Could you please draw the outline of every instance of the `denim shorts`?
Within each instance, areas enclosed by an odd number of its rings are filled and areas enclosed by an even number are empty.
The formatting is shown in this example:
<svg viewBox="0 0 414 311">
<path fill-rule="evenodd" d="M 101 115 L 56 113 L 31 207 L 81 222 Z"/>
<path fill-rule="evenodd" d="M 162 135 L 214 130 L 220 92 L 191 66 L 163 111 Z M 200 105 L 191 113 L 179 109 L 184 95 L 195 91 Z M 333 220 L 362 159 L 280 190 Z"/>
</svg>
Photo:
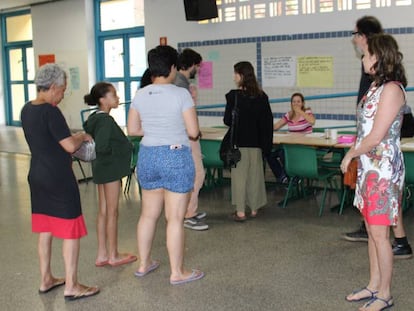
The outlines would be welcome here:
<svg viewBox="0 0 414 311">
<path fill-rule="evenodd" d="M 150 190 L 163 188 L 172 192 L 181 193 L 188 193 L 193 189 L 195 176 L 195 169 L 190 147 L 183 145 L 145 146 L 141 144 L 139 150 L 137 168 L 137 178 L 142 189 Z"/>
</svg>

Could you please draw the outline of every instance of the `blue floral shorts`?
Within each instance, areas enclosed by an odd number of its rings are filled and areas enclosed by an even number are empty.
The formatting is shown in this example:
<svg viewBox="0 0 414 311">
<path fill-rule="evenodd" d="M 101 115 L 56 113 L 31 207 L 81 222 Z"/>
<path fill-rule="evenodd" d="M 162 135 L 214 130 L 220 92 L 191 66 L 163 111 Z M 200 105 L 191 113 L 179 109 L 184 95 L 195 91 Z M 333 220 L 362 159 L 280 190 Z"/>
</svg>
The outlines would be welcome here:
<svg viewBox="0 0 414 311">
<path fill-rule="evenodd" d="M 141 144 L 139 150 L 137 168 L 137 176 L 140 186 L 146 190 L 150 190 L 163 188 L 172 192 L 183 193 L 188 193 L 193 189 L 195 176 L 195 169 L 190 147 L 184 145 L 146 146 Z"/>
</svg>

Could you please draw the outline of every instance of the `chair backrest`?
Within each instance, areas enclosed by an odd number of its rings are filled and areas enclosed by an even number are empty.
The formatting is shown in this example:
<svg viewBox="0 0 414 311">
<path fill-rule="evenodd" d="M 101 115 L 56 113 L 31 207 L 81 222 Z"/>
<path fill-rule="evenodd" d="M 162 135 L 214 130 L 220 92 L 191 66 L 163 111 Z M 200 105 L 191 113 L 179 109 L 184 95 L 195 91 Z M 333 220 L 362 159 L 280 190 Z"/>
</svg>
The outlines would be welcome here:
<svg viewBox="0 0 414 311">
<path fill-rule="evenodd" d="M 289 144 L 283 145 L 285 156 L 285 170 L 289 177 L 300 176 L 298 177 L 313 178 L 318 178 L 318 172 L 317 155 L 316 148 L 310 146 Z"/>
<path fill-rule="evenodd" d="M 220 160 L 219 152 L 221 141 L 200 139 L 200 142 L 202 155 L 203 157 L 203 163 L 205 167 L 208 167 L 223 168 L 223 163 L 221 159 Z"/>
<path fill-rule="evenodd" d="M 129 141 L 132 143 L 133 147 L 131 161 L 130 167 L 133 169 L 135 168 L 137 163 L 138 157 L 139 148 L 140 142 L 142 138 L 141 136 L 128 136 Z"/>
<path fill-rule="evenodd" d="M 405 180 L 406 184 L 414 184 L 414 152 L 404 152 L 403 154 L 404 158 L 405 170 Z"/>
</svg>

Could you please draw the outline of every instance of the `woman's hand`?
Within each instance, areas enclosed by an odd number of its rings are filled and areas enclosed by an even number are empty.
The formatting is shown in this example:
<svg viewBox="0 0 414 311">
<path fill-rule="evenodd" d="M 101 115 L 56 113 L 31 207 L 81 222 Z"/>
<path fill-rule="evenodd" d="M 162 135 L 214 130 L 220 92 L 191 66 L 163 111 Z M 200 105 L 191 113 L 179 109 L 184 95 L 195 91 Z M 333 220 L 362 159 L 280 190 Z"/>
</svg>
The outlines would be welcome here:
<svg viewBox="0 0 414 311">
<path fill-rule="evenodd" d="M 352 159 L 351 155 L 350 157 L 348 152 L 343 159 L 341 163 L 340 168 L 342 172 L 342 173 L 346 173 L 349 165 Z"/>
<path fill-rule="evenodd" d="M 90 134 L 84 133 L 84 136 L 83 141 L 87 141 L 92 142 L 93 140 L 92 136 Z"/>
</svg>

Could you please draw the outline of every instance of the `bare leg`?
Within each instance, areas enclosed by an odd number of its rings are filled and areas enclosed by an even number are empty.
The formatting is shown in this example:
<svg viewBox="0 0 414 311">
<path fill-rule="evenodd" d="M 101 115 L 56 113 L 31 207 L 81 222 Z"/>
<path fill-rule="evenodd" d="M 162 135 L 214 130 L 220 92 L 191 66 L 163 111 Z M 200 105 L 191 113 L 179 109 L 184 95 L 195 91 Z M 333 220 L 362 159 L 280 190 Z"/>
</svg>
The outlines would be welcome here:
<svg viewBox="0 0 414 311">
<path fill-rule="evenodd" d="M 369 242 L 370 276 L 370 280 L 368 286 L 369 289 L 377 291 L 379 292 L 375 295 L 378 297 L 385 300 L 389 300 L 391 296 L 391 286 L 393 266 L 393 255 L 391 245 L 389 239 L 389 226 L 373 225 L 366 224 L 369 237 Z M 361 310 L 380 310 L 380 308 L 384 307 L 384 302 L 378 300 L 366 307 L 364 306 L 359 309 Z"/>
<path fill-rule="evenodd" d="M 390 296 L 393 262 L 393 256 L 391 246 L 389 239 L 389 227 L 383 226 L 370 225 L 366 223 L 366 226 L 368 234 L 368 249 L 370 268 L 370 279 L 367 288 L 372 292 L 377 292 L 376 295 L 381 298 L 388 300 Z M 354 294 L 347 295 L 347 299 L 351 301 L 360 299 L 365 297 L 369 294 L 365 289 Z M 361 310 L 365 310 L 363 307 Z"/>
<path fill-rule="evenodd" d="M 197 213 L 199 192 L 203 185 L 205 176 L 205 171 L 203 166 L 201 149 L 199 141 L 191 141 L 190 143 L 191 145 L 192 155 L 195 167 L 195 178 L 193 191 L 191 192 L 191 196 L 189 201 L 185 218 L 189 218 L 194 217 Z"/>
<path fill-rule="evenodd" d="M 80 239 L 63 239 L 63 254 L 65 266 L 66 279 L 66 283 L 64 293 L 65 296 L 76 295 L 82 293 L 86 296 L 90 296 L 99 292 L 99 288 L 95 287 L 89 287 L 78 283 L 77 275 L 79 254 L 80 246 Z"/>
<path fill-rule="evenodd" d="M 58 282 L 63 280 L 54 278 L 51 271 L 51 253 L 52 241 L 53 237 L 52 237 L 51 233 L 44 232 L 46 233 L 40 233 L 38 239 L 38 252 L 40 268 L 41 280 L 39 289 L 42 291 L 45 291 Z"/>
<path fill-rule="evenodd" d="M 188 278 L 193 273 L 190 271 L 185 271 L 183 267 L 184 255 L 184 228 L 182 224 L 187 207 L 189 198 L 189 194 L 176 193 L 165 190 L 165 213 L 167 221 L 167 229 L 166 233 L 167 237 L 167 245 L 170 262 L 171 272 L 170 280 L 180 280 Z"/>
<path fill-rule="evenodd" d="M 371 290 L 376 291 L 379 289 L 381 281 L 380 271 L 377 253 L 376 241 L 374 240 L 373 233 L 369 231 L 371 231 L 371 227 L 366 223 L 365 222 L 366 229 L 367 227 L 368 239 L 368 251 L 370 267 L 370 279 L 367 287 Z"/>
<path fill-rule="evenodd" d="M 104 184 L 104 189 L 106 205 L 107 212 L 106 233 L 108 243 L 109 257 L 109 262 L 113 263 L 123 259 L 129 256 L 128 254 L 119 254 L 118 251 L 117 235 L 118 231 L 117 227 L 118 221 L 118 215 L 119 195 L 121 187 L 120 180 Z"/>
<path fill-rule="evenodd" d="M 356 301 L 363 298 L 368 297 L 371 293 L 375 293 L 378 291 L 380 284 L 380 270 L 379 270 L 377 254 L 374 239 L 373 241 L 372 235 L 368 232 L 368 250 L 370 269 L 370 279 L 368 284 L 366 287 L 369 291 L 365 290 L 357 291 L 348 295 L 346 299 L 349 301 Z M 367 230 L 369 230 L 368 224 L 365 224 Z"/>
<path fill-rule="evenodd" d="M 107 261 L 109 257 L 108 255 L 107 246 L 106 232 L 107 212 L 107 206 L 105 196 L 104 185 L 102 184 L 97 185 L 98 190 L 99 204 L 99 209 L 97 217 L 97 228 L 96 226 L 97 233 L 98 249 L 97 254 L 96 263 L 99 263 Z"/>
<path fill-rule="evenodd" d="M 140 263 L 137 272 L 145 272 L 152 263 L 151 254 L 151 250 L 157 224 L 159 218 L 163 208 L 164 202 L 164 190 L 160 189 L 152 190 L 146 190 L 142 189 L 142 202 L 141 213 L 137 227 L 137 234 L 138 250 L 140 259 Z M 181 222 L 181 228 L 182 226 L 182 220 Z"/>
</svg>

